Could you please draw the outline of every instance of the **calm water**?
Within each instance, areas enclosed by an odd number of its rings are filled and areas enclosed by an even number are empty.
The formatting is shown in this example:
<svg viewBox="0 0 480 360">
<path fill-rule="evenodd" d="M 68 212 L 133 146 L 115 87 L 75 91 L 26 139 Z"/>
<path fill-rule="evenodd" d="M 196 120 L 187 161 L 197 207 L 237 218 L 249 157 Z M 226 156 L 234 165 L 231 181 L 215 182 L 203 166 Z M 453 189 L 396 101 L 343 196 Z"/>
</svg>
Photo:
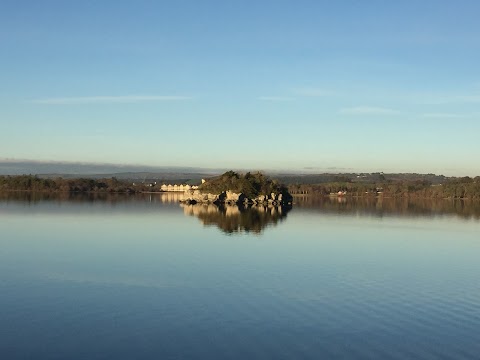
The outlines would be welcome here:
<svg viewBox="0 0 480 360">
<path fill-rule="evenodd" d="M 475 203 L 382 201 L 377 200 L 299 199 L 292 209 L 218 209 L 214 207 L 180 207 L 173 195 L 99 197 L 0 195 L 0 359 L 328 359 L 480 359 L 480 210 Z"/>
</svg>

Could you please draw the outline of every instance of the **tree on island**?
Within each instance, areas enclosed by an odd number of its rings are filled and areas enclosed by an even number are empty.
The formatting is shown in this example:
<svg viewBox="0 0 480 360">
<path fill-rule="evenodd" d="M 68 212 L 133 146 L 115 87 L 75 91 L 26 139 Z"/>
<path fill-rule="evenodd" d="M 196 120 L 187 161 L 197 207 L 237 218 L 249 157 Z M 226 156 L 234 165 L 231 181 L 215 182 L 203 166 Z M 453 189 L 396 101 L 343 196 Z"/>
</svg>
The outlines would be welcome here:
<svg viewBox="0 0 480 360">
<path fill-rule="evenodd" d="M 201 192 L 218 194 L 227 191 L 244 194 L 247 198 L 252 199 L 262 195 L 269 195 L 272 193 L 281 194 L 286 197 L 289 193 L 287 188 L 276 180 L 273 180 L 260 172 L 240 174 L 230 170 L 219 176 L 208 180 L 198 188 Z"/>
</svg>

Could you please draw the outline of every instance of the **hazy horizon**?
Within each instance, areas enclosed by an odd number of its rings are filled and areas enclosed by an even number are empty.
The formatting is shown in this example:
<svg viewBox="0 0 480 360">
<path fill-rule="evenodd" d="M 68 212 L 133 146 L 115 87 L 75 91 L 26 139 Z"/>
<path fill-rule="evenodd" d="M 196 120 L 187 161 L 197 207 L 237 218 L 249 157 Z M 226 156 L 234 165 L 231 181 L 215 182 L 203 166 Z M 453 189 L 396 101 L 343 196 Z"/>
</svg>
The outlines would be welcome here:
<svg viewBox="0 0 480 360">
<path fill-rule="evenodd" d="M 319 168 L 315 167 L 271 169 L 248 167 L 243 168 L 233 167 L 227 167 L 223 168 L 215 167 L 181 166 L 154 166 L 142 164 L 86 162 L 79 162 L 55 160 L 47 161 L 24 159 L 0 159 L 0 175 L 19 175 L 26 174 L 41 175 L 58 173 L 63 174 L 93 175 L 121 173 L 164 172 L 172 172 L 176 171 L 184 173 L 209 174 L 218 174 L 228 170 L 241 171 L 260 171 L 275 174 L 311 174 L 330 173 L 334 174 L 351 173 L 410 173 L 442 175 L 454 177 L 470 176 L 473 177 L 478 176 L 478 174 L 451 173 L 447 170 L 440 173 L 428 172 L 400 171 L 380 169 L 368 170 L 334 167 Z"/>
</svg>

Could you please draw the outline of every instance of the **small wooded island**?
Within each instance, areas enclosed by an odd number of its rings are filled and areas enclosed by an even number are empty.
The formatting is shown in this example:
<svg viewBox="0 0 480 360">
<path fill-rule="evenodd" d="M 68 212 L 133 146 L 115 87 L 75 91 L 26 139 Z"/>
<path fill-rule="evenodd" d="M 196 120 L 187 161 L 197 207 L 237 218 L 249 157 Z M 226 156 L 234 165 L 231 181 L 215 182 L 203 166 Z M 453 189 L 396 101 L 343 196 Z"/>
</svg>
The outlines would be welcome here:
<svg viewBox="0 0 480 360">
<path fill-rule="evenodd" d="M 233 171 L 229 171 L 217 177 L 210 179 L 201 184 L 197 190 L 186 190 L 185 197 L 181 202 L 189 204 L 206 203 L 236 205 L 292 205 L 292 197 L 285 186 L 281 184 L 276 180 L 272 180 L 260 172 L 252 173 L 239 174 Z"/>
</svg>

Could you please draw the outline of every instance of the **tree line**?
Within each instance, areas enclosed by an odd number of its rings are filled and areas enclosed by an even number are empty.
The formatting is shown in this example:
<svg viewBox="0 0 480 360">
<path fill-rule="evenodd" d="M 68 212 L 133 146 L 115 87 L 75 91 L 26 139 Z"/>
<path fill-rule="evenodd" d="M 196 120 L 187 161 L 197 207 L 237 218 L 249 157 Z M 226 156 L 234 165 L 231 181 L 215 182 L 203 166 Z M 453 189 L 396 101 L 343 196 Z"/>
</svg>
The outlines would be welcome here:
<svg viewBox="0 0 480 360">
<path fill-rule="evenodd" d="M 112 193 L 127 192 L 137 192 L 147 190 L 148 186 L 134 186 L 129 182 L 119 180 L 114 177 L 102 179 L 89 179 L 85 178 L 71 179 L 56 178 L 52 179 L 31 175 L 21 175 L 17 176 L 0 176 L 0 191 L 24 191 L 59 192 L 108 192 Z"/>
<path fill-rule="evenodd" d="M 288 186 L 288 190 L 292 194 L 326 195 L 335 194 L 339 192 L 346 192 L 346 195 L 357 196 L 373 196 L 382 195 L 388 197 L 437 198 L 466 199 L 480 199 L 480 177 L 473 178 L 469 177 L 455 178 L 451 178 L 440 184 L 433 184 L 429 181 L 425 180 L 407 181 L 382 181 L 371 183 L 347 181 L 341 182 L 334 182 L 319 184 L 292 184 Z"/>
<path fill-rule="evenodd" d="M 475 177 L 449 178 L 439 185 L 428 180 L 399 180 L 383 179 L 379 177 L 377 181 L 357 181 L 347 178 L 338 178 L 330 182 L 314 184 L 296 183 L 284 186 L 277 180 L 272 179 L 261 173 L 252 173 L 240 174 L 230 171 L 220 176 L 210 179 L 200 187 L 203 192 L 219 193 L 226 190 L 243 193 L 250 199 L 262 194 L 278 193 L 305 194 L 322 196 L 339 193 L 339 191 L 346 192 L 346 196 L 356 196 L 361 197 L 382 195 L 386 197 L 436 198 L 467 199 L 480 199 L 480 176 Z M 115 178 L 94 179 L 82 178 L 75 179 L 53 178 L 45 178 L 33 175 L 20 175 L 18 176 L 0 176 L 0 191 L 76 192 L 107 193 L 131 193 L 151 191 L 159 191 L 158 187 L 143 183 L 135 185 L 128 181 Z"/>
</svg>

